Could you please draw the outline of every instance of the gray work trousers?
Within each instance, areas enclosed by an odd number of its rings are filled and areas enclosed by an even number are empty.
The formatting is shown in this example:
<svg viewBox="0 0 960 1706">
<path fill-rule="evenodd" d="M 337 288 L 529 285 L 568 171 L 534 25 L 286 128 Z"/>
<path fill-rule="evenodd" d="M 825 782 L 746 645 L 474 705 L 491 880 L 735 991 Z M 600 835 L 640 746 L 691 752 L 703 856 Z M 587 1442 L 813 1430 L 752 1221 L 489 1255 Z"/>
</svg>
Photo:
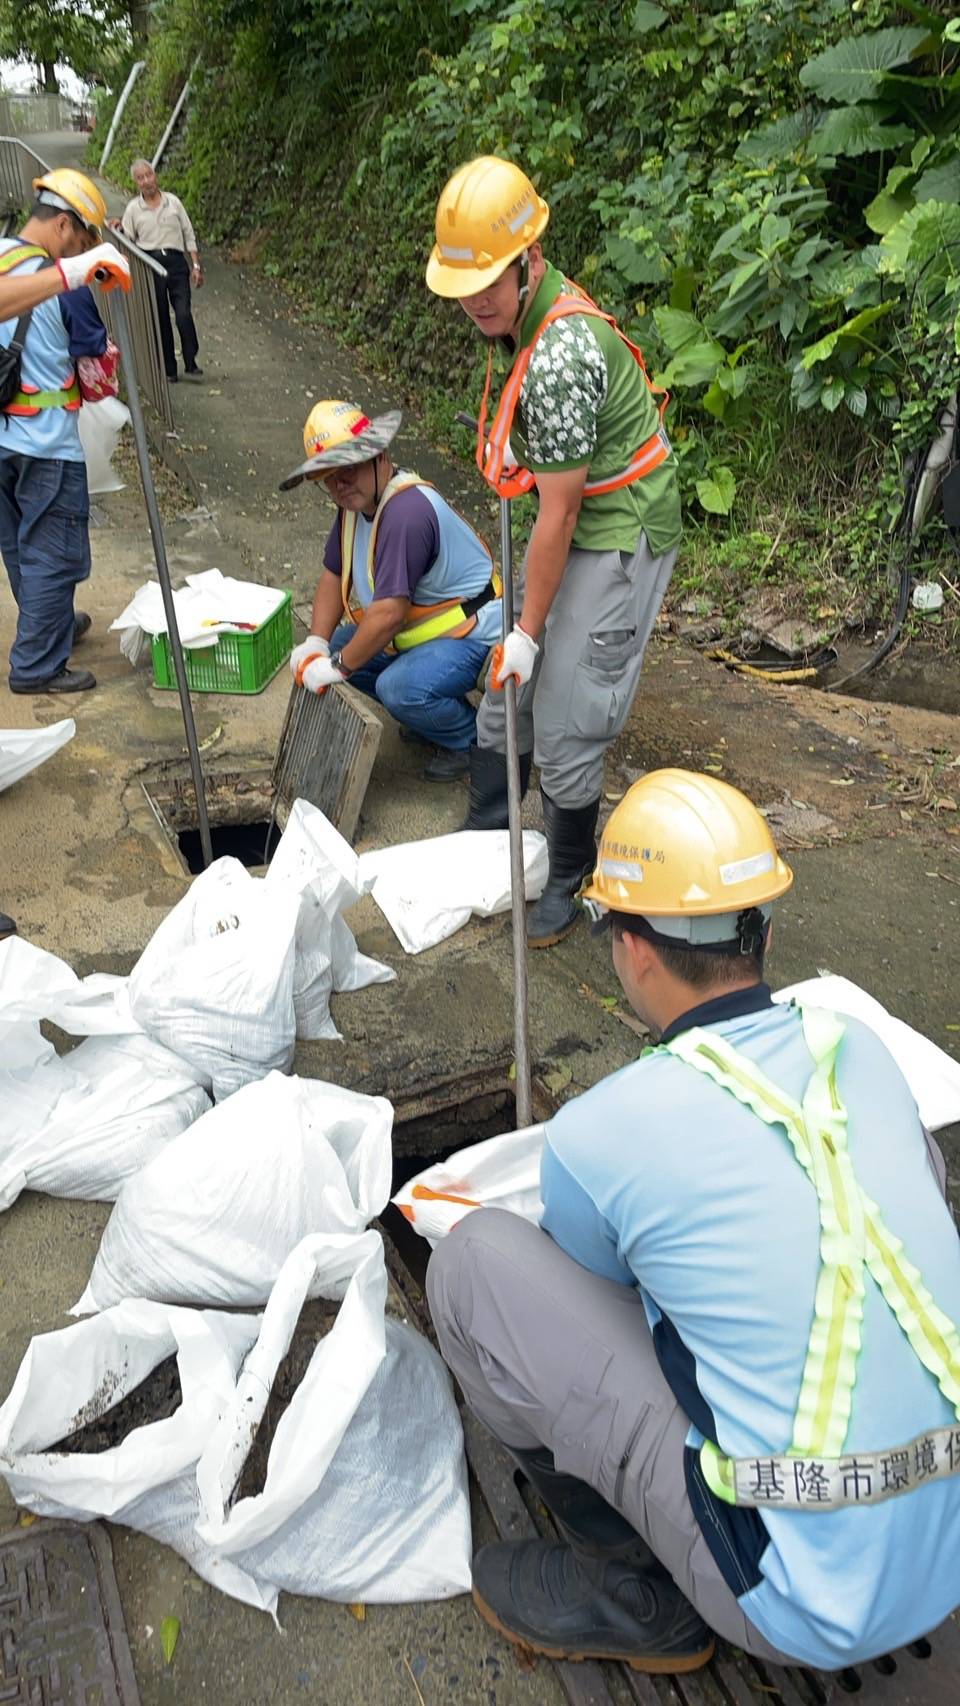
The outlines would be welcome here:
<svg viewBox="0 0 960 1706">
<path fill-rule="evenodd" d="M 645 649 L 666 591 L 678 552 L 652 557 L 643 534 L 634 553 L 571 551 L 541 639 L 541 653 L 531 680 L 518 691 L 519 752 L 533 751 L 544 792 L 560 808 L 575 810 L 601 798 L 606 746 L 623 730 L 637 689 Z M 478 746 L 505 751 L 504 695 L 488 686 L 477 717 Z M 517 611 L 522 607 L 522 575 L 517 596 Z"/>
<path fill-rule="evenodd" d="M 441 1350 L 476 1415 L 509 1448 L 528 1450 L 542 1445 L 552 1452 L 557 1468 L 590 1484 L 626 1517 L 670 1572 L 678 1586 L 711 1628 L 734 1644 L 772 1663 L 788 1662 L 748 1621 L 714 1560 L 689 1502 L 684 1471 L 684 1445 L 689 1423 L 662 1375 L 638 1292 L 596 1276 L 567 1256 L 544 1231 L 515 1215 L 493 1208 L 471 1213 L 435 1248 L 427 1272 L 427 1294 Z"/>
</svg>

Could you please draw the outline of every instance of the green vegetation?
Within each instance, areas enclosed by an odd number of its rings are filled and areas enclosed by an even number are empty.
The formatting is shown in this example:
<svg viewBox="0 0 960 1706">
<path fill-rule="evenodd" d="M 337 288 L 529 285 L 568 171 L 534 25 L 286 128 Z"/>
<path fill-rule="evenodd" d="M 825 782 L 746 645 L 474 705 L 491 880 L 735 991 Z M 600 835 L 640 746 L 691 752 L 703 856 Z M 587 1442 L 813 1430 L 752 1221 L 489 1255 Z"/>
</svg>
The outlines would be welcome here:
<svg viewBox="0 0 960 1706">
<path fill-rule="evenodd" d="M 302 309 L 340 332 L 418 403 L 434 436 L 461 444 L 451 416 L 479 392 L 482 354 L 457 309 L 430 298 L 422 282 L 437 193 L 454 166 L 480 151 L 506 154 L 524 164 L 552 205 L 548 251 L 635 335 L 675 398 L 668 421 L 680 459 L 691 528 L 685 573 L 690 584 L 741 592 L 752 574 L 795 585 L 801 606 L 878 614 L 890 592 L 882 569 L 910 455 L 929 442 L 940 410 L 960 379 L 960 21 L 918 0 L 742 0 L 728 8 L 664 0 L 212 0 L 159 0 L 146 73 L 111 167 L 119 175 L 133 154 L 152 150 L 195 55 L 201 55 L 186 129 L 164 170 L 211 238 L 238 243 L 295 296 Z M 946 548 L 934 517 L 923 546 L 935 565 Z"/>
</svg>

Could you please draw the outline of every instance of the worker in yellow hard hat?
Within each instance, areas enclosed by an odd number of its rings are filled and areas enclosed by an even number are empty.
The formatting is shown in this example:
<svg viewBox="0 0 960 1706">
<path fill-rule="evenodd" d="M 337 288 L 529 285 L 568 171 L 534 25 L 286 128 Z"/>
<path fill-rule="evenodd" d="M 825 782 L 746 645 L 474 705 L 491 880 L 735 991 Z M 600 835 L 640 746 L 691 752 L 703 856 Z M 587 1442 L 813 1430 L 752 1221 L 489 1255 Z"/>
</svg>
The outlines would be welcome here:
<svg viewBox="0 0 960 1706">
<path fill-rule="evenodd" d="M 83 173 L 61 167 L 34 179 L 35 203 L 19 237 L 0 239 L 0 548 L 18 610 L 17 630 L 10 656 L 9 690 L 19 694 L 74 693 L 97 685 L 91 671 L 68 668 L 73 647 L 91 625 L 89 615 L 74 610 L 74 586 L 90 574 L 89 507 L 85 461 L 78 428 L 81 395 L 75 364 L 80 357 L 104 355 L 108 337 L 87 285 L 130 287 L 129 265 L 113 245 L 99 241 L 106 210 L 100 191 Z"/>
<path fill-rule="evenodd" d="M 542 245 L 550 209 L 523 171 L 512 162 L 488 155 L 462 166 L 444 187 L 436 209 L 436 241 L 425 274 L 431 291 L 458 302 L 491 346 L 477 450 L 478 470 L 504 501 L 535 489 L 539 508 L 525 560 L 516 621 L 481 706 L 471 766 L 471 806 L 467 828 L 500 828 L 507 822 L 503 679 L 516 678 L 522 784 L 536 758 L 551 868 L 543 894 L 528 916 L 528 939 L 535 948 L 557 942 L 576 922 L 575 894 L 593 863 L 605 749 L 626 725 L 645 650 L 671 574 L 681 534 L 676 463 L 661 421 L 665 400 L 649 383 L 640 351 L 590 299 L 545 258 Z M 508 351 L 510 366 L 486 437 L 493 350 L 498 343 Z"/>
<path fill-rule="evenodd" d="M 862 1021 L 813 1003 L 775 1000 L 763 976 L 774 908 L 793 883 L 762 816 L 737 789 L 709 776 L 664 769 L 637 781 L 608 818 L 586 898 L 601 931 L 609 930 L 618 982 L 658 1045 L 566 1105 L 544 1127 L 539 1226 L 498 1209 L 470 1210 L 432 1255 L 426 1285 L 441 1348 L 474 1411 L 510 1451 L 554 1518 L 561 1538 L 486 1545 L 473 1562 L 474 1599 L 482 1615 L 513 1643 L 556 1657 L 621 1659 L 639 1670 L 682 1673 L 708 1661 L 715 1633 L 761 1660 L 837 1670 L 899 1648 L 936 1628 L 960 1603 L 960 1244 L 945 1194 L 944 1158 L 923 1128 L 912 1092 L 880 1036 Z"/>
<path fill-rule="evenodd" d="M 327 398 L 313 406 L 303 430 L 306 459 L 280 484 L 283 491 L 307 481 L 320 484 L 338 510 L 327 541 L 312 611 L 311 634 L 291 653 L 290 668 L 296 682 L 317 693 L 344 680 L 386 706 L 407 736 L 436 748 L 422 771 L 426 780 L 445 783 L 467 773 L 467 753 L 475 739 L 476 711 L 466 695 L 473 689 L 502 624 L 499 590 L 488 548 L 469 524 L 427 480 L 395 465 L 391 449 L 402 419 L 398 410 L 372 418 L 348 401 Z"/>
</svg>

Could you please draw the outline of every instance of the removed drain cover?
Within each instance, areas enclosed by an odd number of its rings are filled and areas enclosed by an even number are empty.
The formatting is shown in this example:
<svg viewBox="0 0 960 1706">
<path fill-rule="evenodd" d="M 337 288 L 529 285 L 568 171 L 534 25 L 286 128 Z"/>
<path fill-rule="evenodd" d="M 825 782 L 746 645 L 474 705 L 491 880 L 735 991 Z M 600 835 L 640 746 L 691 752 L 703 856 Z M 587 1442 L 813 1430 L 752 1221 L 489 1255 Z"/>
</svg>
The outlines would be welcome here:
<svg viewBox="0 0 960 1706">
<path fill-rule="evenodd" d="M 16 1530 L 0 1536 L 0 1699 L 12 1706 L 33 1706 L 37 1702 L 56 1702 L 58 1706 L 87 1706 L 94 1700 L 105 1706 L 141 1706 L 126 1634 L 107 1532 L 99 1525 L 43 1522 L 28 1530 Z"/>
<path fill-rule="evenodd" d="M 353 839 L 381 736 L 381 723 L 357 690 L 342 685 L 320 695 L 293 687 L 281 735 L 272 779 L 277 817 L 282 826 L 296 798 L 300 797 L 317 806 L 348 841 Z"/>
</svg>

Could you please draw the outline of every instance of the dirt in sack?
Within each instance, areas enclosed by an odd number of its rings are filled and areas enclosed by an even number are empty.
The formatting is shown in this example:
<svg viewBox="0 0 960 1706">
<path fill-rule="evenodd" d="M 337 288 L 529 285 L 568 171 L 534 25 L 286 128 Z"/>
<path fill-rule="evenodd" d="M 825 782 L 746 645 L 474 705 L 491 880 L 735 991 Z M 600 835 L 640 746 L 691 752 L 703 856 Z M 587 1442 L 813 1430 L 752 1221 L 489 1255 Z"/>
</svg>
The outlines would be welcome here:
<svg viewBox="0 0 960 1706">
<path fill-rule="evenodd" d="M 265 1487 L 269 1456 L 278 1423 L 294 1397 L 303 1379 L 317 1346 L 335 1324 L 340 1304 L 318 1299 L 307 1302 L 302 1309 L 288 1352 L 278 1367 L 261 1421 L 253 1434 L 251 1446 L 229 1501 L 230 1507 L 243 1499 L 261 1494 Z"/>
<path fill-rule="evenodd" d="M 119 1401 L 111 1405 L 110 1400 L 121 1384 L 122 1373 L 111 1373 L 74 1419 L 73 1431 L 45 1449 L 51 1454 L 95 1454 L 114 1449 L 134 1430 L 175 1415 L 182 1401 L 182 1391 L 176 1354 L 172 1354 L 156 1366 L 148 1376 Z"/>
</svg>

